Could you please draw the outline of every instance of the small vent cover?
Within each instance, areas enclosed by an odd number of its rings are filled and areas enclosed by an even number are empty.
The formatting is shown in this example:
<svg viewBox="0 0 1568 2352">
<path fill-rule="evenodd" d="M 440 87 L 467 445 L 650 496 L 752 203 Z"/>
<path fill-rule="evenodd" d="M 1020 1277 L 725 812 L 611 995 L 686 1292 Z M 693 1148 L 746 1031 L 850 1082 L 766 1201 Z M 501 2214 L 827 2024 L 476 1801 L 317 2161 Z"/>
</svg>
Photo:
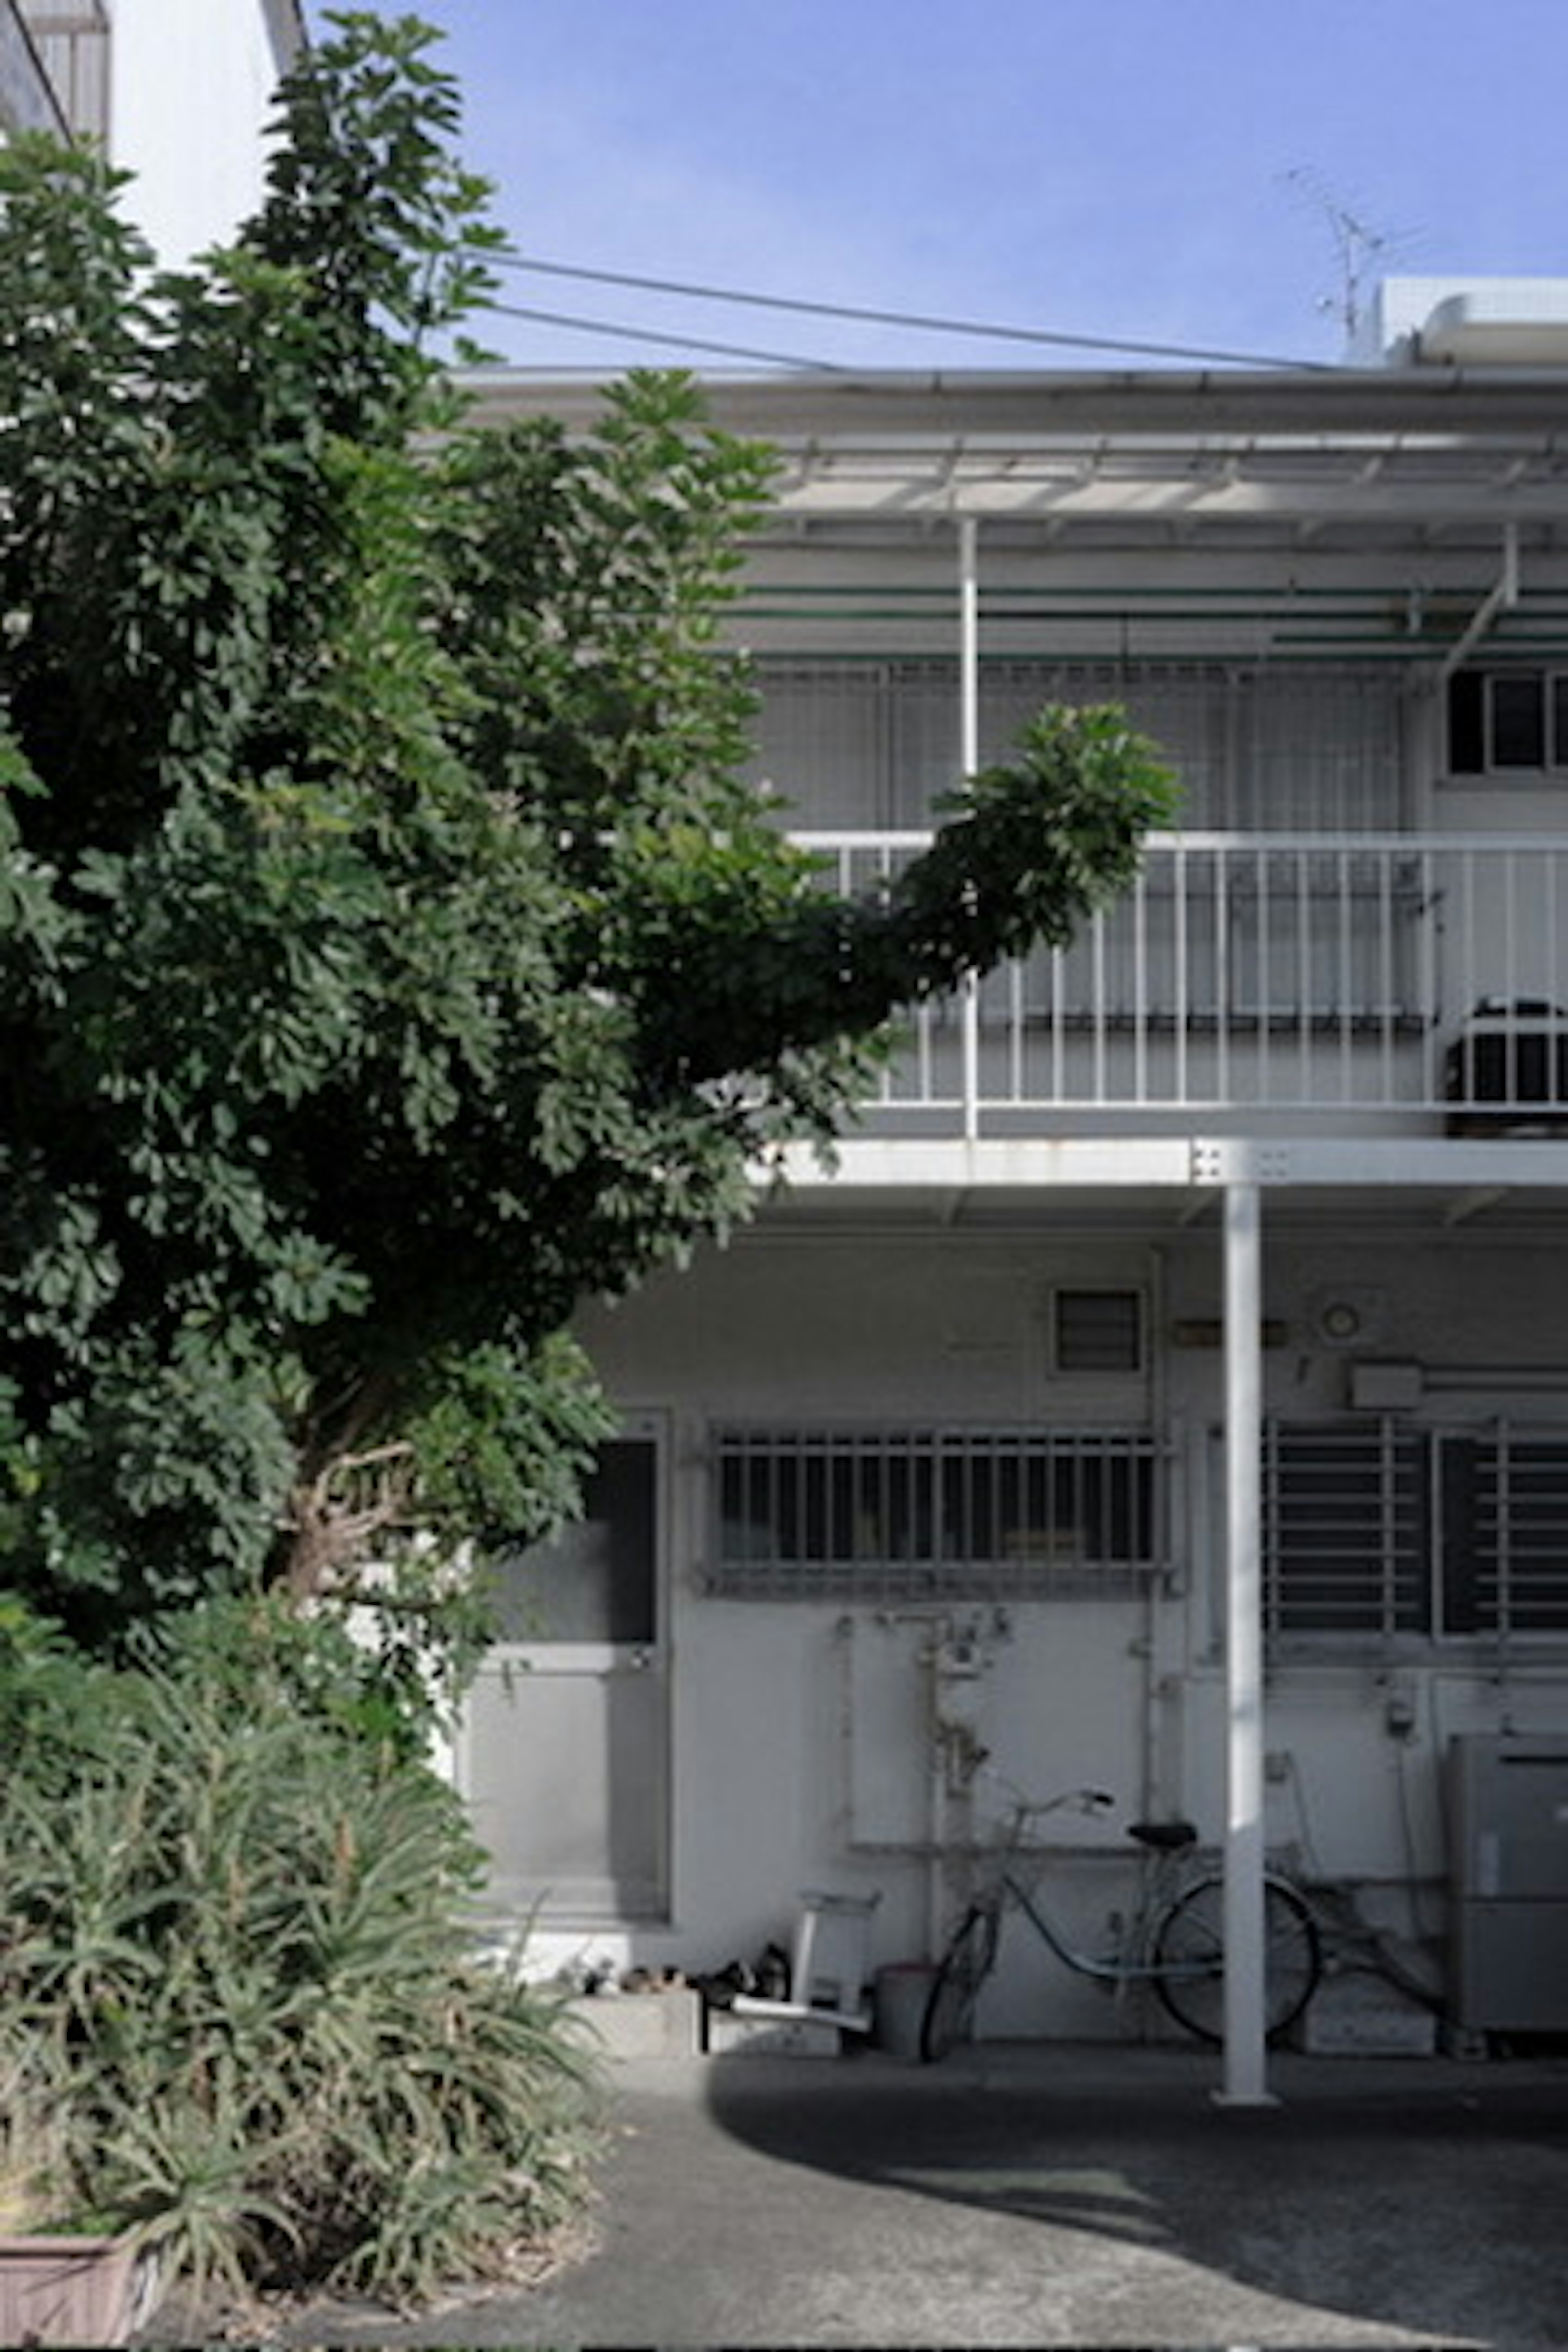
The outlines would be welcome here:
<svg viewBox="0 0 1568 2352">
<path fill-rule="evenodd" d="M 1056 1370 L 1064 1373 L 1138 1373 L 1144 1368 L 1144 1307 L 1142 1293 L 1132 1289 L 1058 1289 L 1053 1298 L 1053 1360 Z"/>
</svg>

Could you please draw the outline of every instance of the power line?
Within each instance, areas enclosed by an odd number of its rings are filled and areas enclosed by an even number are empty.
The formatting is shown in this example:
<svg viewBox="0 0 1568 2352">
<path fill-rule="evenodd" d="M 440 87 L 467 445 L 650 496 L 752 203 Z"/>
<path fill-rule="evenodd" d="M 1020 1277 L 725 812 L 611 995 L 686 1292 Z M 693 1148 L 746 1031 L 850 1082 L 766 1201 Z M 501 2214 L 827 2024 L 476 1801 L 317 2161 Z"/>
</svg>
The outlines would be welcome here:
<svg viewBox="0 0 1568 2352">
<path fill-rule="evenodd" d="M 696 351 L 812 373 L 842 373 L 837 363 L 804 358 L 683 334 L 679 335 L 491 300 L 485 310 L 537 323 Z"/>
<path fill-rule="evenodd" d="M 1217 364 L 1291 369 L 1329 367 L 1329 363 L 1134 339 L 1108 338 L 781 296 L 542 260 L 516 254 L 490 256 L 493 263 L 508 268 L 639 290 L 833 319 L 864 324 L 888 325 L 921 331 Z"/>
</svg>

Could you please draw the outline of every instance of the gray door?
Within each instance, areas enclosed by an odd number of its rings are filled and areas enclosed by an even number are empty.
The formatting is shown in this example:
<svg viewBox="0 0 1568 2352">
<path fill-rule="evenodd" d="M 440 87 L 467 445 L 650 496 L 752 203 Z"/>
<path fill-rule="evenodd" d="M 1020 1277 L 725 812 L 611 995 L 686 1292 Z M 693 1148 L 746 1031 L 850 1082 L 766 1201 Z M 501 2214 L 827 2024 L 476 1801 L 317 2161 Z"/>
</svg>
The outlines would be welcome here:
<svg viewBox="0 0 1568 2352">
<path fill-rule="evenodd" d="M 491 1860 L 491 1887 L 504 1901 L 550 1922 L 595 1924 L 668 1915 L 668 1705 L 660 1588 L 660 1448 L 651 1429 L 607 1444 L 589 1487 L 585 1518 L 555 1541 L 520 1552 L 500 1565 L 501 1635 L 470 1692 L 458 1751 L 460 1780 Z"/>
</svg>

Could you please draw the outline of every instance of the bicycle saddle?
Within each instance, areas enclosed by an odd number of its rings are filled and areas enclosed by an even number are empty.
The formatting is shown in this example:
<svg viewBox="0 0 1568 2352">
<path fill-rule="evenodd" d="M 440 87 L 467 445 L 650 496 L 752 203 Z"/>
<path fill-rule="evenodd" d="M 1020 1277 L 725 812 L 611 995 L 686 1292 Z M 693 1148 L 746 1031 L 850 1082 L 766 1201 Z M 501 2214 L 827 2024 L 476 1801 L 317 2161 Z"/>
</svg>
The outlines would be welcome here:
<svg viewBox="0 0 1568 2352">
<path fill-rule="evenodd" d="M 1186 1821 L 1145 1822 L 1128 1824 L 1127 1834 L 1142 1844 L 1155 1851 L 1173 1852 L 1190 1846 L 1196 1842 L 1198 1834 L 1195 1825 Z"/>
</svg>

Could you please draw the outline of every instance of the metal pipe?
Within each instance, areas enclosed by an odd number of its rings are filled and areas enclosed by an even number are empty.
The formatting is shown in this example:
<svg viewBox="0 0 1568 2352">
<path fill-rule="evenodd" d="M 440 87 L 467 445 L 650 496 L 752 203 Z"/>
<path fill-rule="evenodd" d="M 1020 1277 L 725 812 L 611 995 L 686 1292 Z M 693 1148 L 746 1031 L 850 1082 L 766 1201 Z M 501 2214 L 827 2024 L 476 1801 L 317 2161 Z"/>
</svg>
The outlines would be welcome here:
<svg viewBox="0 0 1568 2352">
<path fill-rule="evenodd" d="M 1225 1205 L 1226 1451 L 1227 1543 L 1226 1681 L 1227 1736 L 1226 1813 L 1224 1870 L 1224 2086 L 1219 2097 L 1227 2105 L 1268 2105 L 1264 1986 L 1264 1753 L 1263 1739 L 1260 1447 L 1262 1439 L 1261 1266 L 1260 1192 L 1256 1181 L 1227 1184 Z"/>
<path fill-rule="evenodd" d="M 1441 667 L 1441 681 L 1446 684 L 1489 630 L 1500 612 L 1517 606 L 1520 595 L 1519 539 L 1517 524 L 1511 520 L 1504 526 L 1503 567 L 1500 577 L 1482 603 L 1460 637 L 1447 652 Z"/>
</svg>

